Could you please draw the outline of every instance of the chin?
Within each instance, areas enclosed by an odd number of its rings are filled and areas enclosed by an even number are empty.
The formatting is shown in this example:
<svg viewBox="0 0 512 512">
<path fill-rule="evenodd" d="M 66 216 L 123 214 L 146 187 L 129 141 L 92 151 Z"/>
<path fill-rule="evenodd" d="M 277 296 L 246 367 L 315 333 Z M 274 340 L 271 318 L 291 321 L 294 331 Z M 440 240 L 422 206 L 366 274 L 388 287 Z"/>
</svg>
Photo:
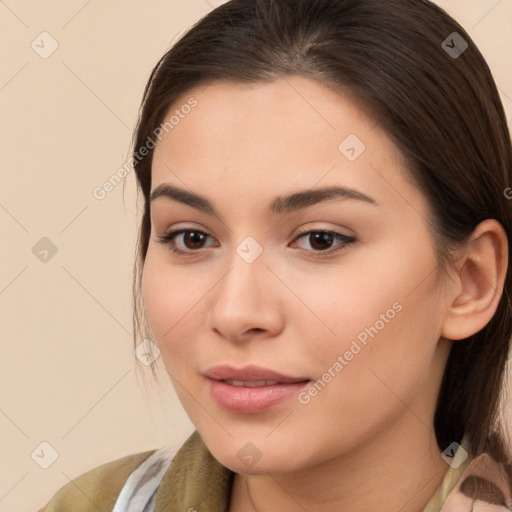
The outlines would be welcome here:
<svg viewBox="0 0 512 512">
<path fill-rule="evenodd" d="M 288 473 L 293 471 L 296 468 L 293 468 L 288 465 L 283 465 L 282 459 L 280 456 L 278 461 L 274 453 L 270 460 L 265 460 L 264 456 L 252 465 L 242 462 L 236 457 L 226 457 L 218 458 L 216 457 L 219 462 L 232 471 L 238 474 L 242 474 L 246 476 L 250 476 L 272 474 Z"/>
<path fill-rule="evenodd" d="M 220 444 L 212 440 L 212 443 L 205 441 L 211 454 L 223 465 L 232 471 L 241 474 L 248 475 L 263 475 L 269 473 L 279 474 L 280 473 L 288 473 L 300 469 L 301 461 L 296 459 L 298 449 L 294 447 L 288 450 L 282 443 L 274 445 L 267 439 L 256 439 L 252 442 L 246 436 L 231 438 Z"/>
<path fill-rule="evenodd" d="M 268 433 L 272 431 L 272 426 L 265 427 L 245 424 L 234 424 L 226 425 L 229 434 L 224 430 L 220 431 L 217 425 L 212 425 L 207 422 L 193 422 L 211 454 L 224 466 L 237 473 L 248 475 L 254 475 L 270 473 L 287 473 L 300 469 L 307 458 L 304 448 L 308 444 L 295 435 L 287 435 L 282 432 L 275 431 L 269 437 Z"/>
</svg>

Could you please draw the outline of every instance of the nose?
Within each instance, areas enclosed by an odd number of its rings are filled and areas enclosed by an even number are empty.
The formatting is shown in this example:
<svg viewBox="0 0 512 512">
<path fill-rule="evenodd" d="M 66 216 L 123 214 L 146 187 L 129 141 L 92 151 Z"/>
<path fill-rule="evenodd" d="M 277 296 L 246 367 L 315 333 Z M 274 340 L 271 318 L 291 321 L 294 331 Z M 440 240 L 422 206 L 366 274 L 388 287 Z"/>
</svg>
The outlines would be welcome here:
<svg viewBox="0 0 512 512">
<path fill-rule="evenodd" d="M 282 328 L 283 322 L 283 311 L 281 299 L 282 293 L 282 285 L 268 267 L 262 253 L 253 263 L 248 263 L 236 253 L 231 261 L 231 267 L 211 293 L 212 301 L 208 320 L 210 328 L 223 337 L 234 342 L 243 342 L 256 337 L 263 338 L 276 336 Z"/>
</svg>

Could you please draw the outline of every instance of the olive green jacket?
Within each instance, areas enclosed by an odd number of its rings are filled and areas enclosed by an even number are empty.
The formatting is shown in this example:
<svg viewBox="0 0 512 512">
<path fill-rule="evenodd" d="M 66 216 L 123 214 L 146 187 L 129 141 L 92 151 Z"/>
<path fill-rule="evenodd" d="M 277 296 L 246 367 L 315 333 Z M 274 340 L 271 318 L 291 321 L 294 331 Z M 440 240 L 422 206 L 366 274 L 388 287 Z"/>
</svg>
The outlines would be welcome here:
<svg viewBox="0 0 512 512">
<path fill-rule="evenodd" d="M 219 463 L 210 453 L 198 432 L 194 431 L 174 457 L 160 450 L 152 450 L 129 455 L 97 467 L 79 476 L 60 489 L 40 512 L 110 512 L 114 511 L 161 512 L 229 512 L 230 495 L 234 476 L 233 472 Z M 512 491 L 510 481 L 503 465 L 484 453 L 473 459 L 468 458 L 456 468 L 454 463 L 449 468 L 442 483 L 422 512 L 503 512 L 512 511 Z M 152 494 L 151 504 L 147 499 Z M 465 443 L 463 439 L 461 445 L 464 449 Z"/>
</svg>

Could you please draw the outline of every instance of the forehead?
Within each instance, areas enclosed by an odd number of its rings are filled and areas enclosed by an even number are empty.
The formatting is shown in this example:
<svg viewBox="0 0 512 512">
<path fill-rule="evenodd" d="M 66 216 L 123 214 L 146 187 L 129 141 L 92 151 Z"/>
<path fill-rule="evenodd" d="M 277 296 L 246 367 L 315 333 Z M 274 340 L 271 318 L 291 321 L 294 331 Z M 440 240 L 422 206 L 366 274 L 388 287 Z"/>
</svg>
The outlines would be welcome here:
<svg viewBox="0 0 512 512">
<path fill-rule="evenodd" d="M 399 201 L 416 204 L 416 208 L 424 208 L 422 195 L 406 180 L 408 171 L 398 149 L 376 123 L 346 97 L 315 81 L 299 77 L 287 77 L 271 83 L 242 84 L 220 81 L 192 89 L 175 102 L 164 118 L 176 117 L 174 127 L 164 132 L 154 151 L 152 169 L 152 191 L 161 183 L 170 183 L 191 188 L 207 195 L 211 192 L 222 196 L 223 187 L 229 182 L 229 190 L 253 196 L 274 196 L 274 191 L 284 192 L 327 185 L 337 184 L 358 189 L 374 197 L 382 204 Z M 193 108 L 185 108 L 191 97 L 197 102 Z"/>
</svg>

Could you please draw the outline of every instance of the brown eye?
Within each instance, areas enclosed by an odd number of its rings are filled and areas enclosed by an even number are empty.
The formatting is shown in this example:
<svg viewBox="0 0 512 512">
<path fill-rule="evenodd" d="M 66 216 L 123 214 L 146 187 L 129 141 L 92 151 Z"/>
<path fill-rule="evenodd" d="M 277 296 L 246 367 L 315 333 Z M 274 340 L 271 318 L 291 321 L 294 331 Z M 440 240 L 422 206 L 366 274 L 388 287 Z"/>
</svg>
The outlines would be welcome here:
<svg viewBox="0 0 512 512">
<path fill-rule="evenodd" d="M 331 254 L 346 247 L 356 241 L 356 238 L 347 236 L 333 231 L 323 230 L 309 230 L 311 231 L 304 232 L 299 235 L 296 240 L 302 239 L 303 238 L 308 241 L 313 250 L 308 252 L 319 253 Z M 334 249 L 330 250 L 336 240 L 340 243 L 334 245 Z"/>
<path fill-rule="evenodd" d="M 329 249 L 335 239 L 331 233 L 321 232 L 315 232 L 309 234 L 309 240 L 312 247 L 316 250 L 320 250 Z"/>
<path fill-rule="evenodd" d="M 186 247 L 190 249 L 195 249 L 202 248 L 202 244 L 203 244 L 206 236 L 204 233 L 197 231 L 189 231 L 184 233 L 183 241 Z"/>
<path fill-rule="evenodd" d="M 172 252 L 185 254 L 188 253 L 198 252 L 204 248 L 204 242 L 210 236 L 206 233 L 200 230 L 182 229 L 180 230 L 172 231 L 164 235 L 157 237 L 157 242 L 168 245 Z M 183 235 L 181 245 L 185 247 L 188 250 L 183 250 L 176 247 L 176 237 Z"/>
</svg>

